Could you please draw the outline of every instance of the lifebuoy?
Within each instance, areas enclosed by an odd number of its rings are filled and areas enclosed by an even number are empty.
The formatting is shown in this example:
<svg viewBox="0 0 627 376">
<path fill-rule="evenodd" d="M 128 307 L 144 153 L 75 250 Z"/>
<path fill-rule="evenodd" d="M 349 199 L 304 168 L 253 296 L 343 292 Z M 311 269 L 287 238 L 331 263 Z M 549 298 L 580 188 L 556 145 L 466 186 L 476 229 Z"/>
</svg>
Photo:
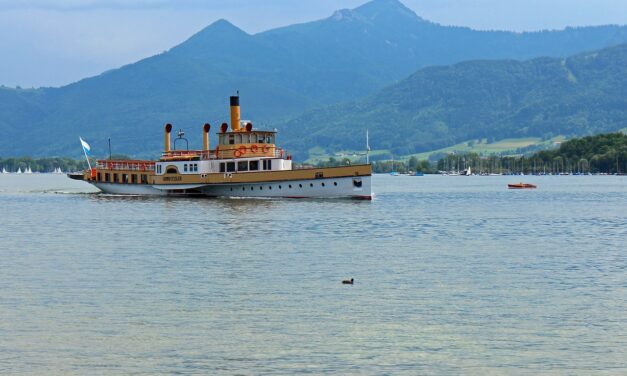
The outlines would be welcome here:
<svg viewBox="0 0 627 376">
<path fill-rule="evenodd" d="M 240 150 L 235 150 L 234 154 L 235 158 L 237 158 L 241 157 L 242 154 L 241 154 Z"/>
<path fill-rule="evenodd" d="M 259 149 L 257 145 L 255 144 L 253 144 L 250 148 L 252 153 L 254 153 L 258 152 L 258 148 Z"/>
<path fill-rule="evenodd" d="M 270 151 L 270 147 L 268 145 L 264 145 L 263 147 L 263 151 L 264 153 L 268 153 Z"/>
<path fill-rule="evenodd" d="M 243 144 L 242 146 L 240 146 L 238 151 L 240 152 L 240 155 L 245 155 L 246 153 L 246 148 Z"/>
</svg>

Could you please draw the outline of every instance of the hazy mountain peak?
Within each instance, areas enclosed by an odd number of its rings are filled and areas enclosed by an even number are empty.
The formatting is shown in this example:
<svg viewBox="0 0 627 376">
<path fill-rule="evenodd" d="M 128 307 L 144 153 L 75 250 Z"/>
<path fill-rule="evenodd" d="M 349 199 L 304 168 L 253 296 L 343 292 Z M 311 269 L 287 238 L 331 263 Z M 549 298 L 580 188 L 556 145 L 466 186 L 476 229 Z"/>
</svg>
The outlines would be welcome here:
<svg viewBox="0 0 627 376">
<path fill-rule="evenodd" d="M 404 4 L 397 0 L 373 0 L 365 4 L 354 9 L 354 12 L 371 20 L 374 20 L 381 17 L 398 17 L 413 18 L 411 19 L 425 21 L 414 13 L 411 9 L 407 8 Z"/>
<path fill-rule="evenodd" d="M 195 54 L 202 51 L 206 51 L 206 47 L 211 46 L 215 47 L 224 43 L 229 43 L 235 40 L 241 40 L 244 38 L 250 37 L 250 35 L 225 19 L 219 19 L 195 34 L 186 41 L 172 49 L 172 51 L 185 51 Z"/>
<path fill-rule="evenodd" d="M 198 34 L 209 31 L 216 32 L 232 32 L 246 34 L 244 31 L 225 19 L 219 19 L 208 26 L 199 32 Z"/>
</svg>

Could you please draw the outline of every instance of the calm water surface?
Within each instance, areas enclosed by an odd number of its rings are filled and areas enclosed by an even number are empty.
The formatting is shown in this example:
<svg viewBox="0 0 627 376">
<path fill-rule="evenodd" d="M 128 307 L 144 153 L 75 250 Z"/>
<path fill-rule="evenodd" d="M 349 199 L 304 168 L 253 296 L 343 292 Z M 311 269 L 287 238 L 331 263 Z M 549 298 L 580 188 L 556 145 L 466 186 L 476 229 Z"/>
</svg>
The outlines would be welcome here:
<svg viewBox="0 0 627 376">
<path fill-rule="evenodd" d="M 116 197 L 92 193 L 86 184 L 53 175 L 0 175 L 0 374 L 16 375 L 181 374 L 464 374 L 627 374 L 627 177 L 523 177 L 525 181 L 539 184 L 537 190 L 508 191 L 504 186 L 522 177 L 374 177 L 374 202 L 302 200 L 180 199 Z M 355 286 L 342 286 L 340 280 L 355 277 Z"/>
</svg>

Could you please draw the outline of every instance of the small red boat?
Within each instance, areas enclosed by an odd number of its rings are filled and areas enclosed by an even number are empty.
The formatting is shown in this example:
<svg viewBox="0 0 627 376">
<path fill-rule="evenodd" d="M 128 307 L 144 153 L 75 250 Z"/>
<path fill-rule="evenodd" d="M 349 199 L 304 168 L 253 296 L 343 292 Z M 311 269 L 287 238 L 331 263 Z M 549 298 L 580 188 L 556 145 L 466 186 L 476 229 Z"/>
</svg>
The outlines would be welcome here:
<svg viewBox="0 0 627 376">
<path fill-rule="evenodd" d="M 532 189 L 537 188 L 537 186 L 532 184 L 526 183 L 522 183 L 522 182 L 520 183 L 512 184 L 508 184 L 508 188 L 511 189 Z"/>
</svg>

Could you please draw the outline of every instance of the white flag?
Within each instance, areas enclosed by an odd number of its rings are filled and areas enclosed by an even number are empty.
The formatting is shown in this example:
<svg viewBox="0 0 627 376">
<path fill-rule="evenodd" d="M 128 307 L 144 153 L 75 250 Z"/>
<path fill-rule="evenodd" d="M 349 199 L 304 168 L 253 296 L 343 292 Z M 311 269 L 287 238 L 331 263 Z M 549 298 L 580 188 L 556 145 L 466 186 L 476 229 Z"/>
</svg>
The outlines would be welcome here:
<svg viewBox="0 0 627 376">
<path fill-rule="evenodd" d="M 79 136 L 80 141 L 85 153 L 89 155 L 90 155 L 90 151 L 91 149 L 89 144 L 80 137 Z"/>
</svg>

